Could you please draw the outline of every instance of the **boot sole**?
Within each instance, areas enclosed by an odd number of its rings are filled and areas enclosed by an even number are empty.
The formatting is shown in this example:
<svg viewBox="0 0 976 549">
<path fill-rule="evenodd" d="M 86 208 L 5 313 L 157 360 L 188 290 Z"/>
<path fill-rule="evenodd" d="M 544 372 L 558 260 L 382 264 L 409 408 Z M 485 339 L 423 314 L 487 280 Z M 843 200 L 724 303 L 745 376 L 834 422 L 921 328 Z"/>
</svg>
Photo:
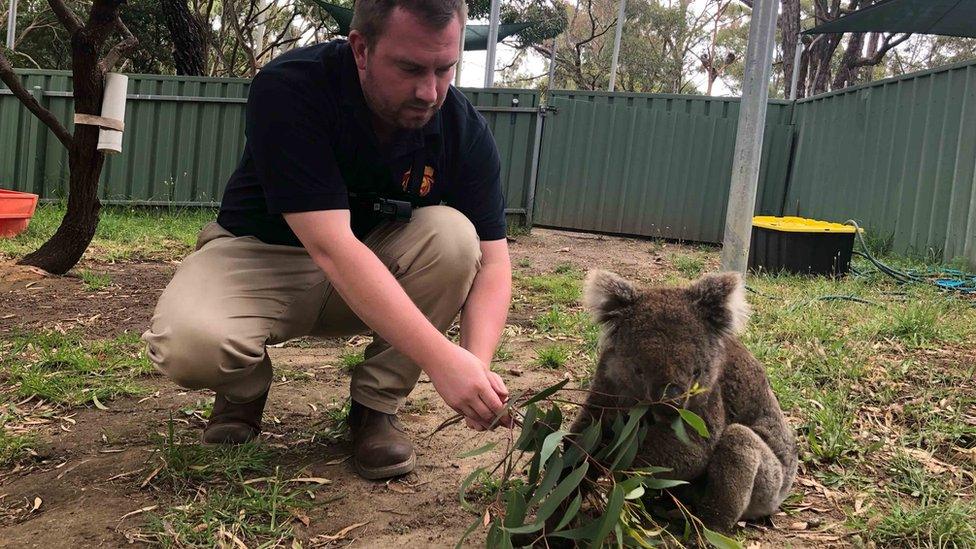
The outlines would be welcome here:
<svg viewBox="0 0 976 549">
<path fill-rule="evenodd" d="M 416 465 L 416 455 L 414 454 L 407 460 L 397 464 L 380 467 L 364 467 L 359 462 L 354 460 L 354 467 L 357 473 L 362 477 L 369 480 L 377 480 L 404 475 L 413 471 Z"/>
</svg>

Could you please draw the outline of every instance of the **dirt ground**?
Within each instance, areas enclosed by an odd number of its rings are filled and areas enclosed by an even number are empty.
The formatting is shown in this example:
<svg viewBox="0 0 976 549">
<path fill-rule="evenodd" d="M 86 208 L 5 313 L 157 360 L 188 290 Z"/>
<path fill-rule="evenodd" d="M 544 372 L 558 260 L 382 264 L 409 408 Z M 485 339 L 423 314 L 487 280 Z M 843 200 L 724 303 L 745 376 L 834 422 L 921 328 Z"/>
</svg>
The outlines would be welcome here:
<svg viewBox="0 0 976 549">
<path fill-rule="evenodd" d="M 325 503 L 313 506 L 297 529 L 307 538 L 335 534 L 352 525 L 363 524 L 341 535 L 335 545 L 361 547 L 452 547 L 474 517 L 458 505 L 458 486 L 469 471 L 492 460 L 490 454 L 468 459 L 455 457 L 461 452 L 504 437 L 506 433 L 478 434 L 456 425 L 427 438 L 449 414 L 429 383 L 421 382 L 401 418 L 417 442 L 418 466 L 414 474 L 388 483 L 360 480 L 346 460 L 350 448 L 345 444 L 324 445 L 308 438 L 309 425 L 322 420 L 324 409 L 347 396 L 348 375 L 336 366 L 339 353 L 349 349 L 349 341 L 305 341 L 270 350 L 277 369 L 266 412 L 264 442 L 274 448 L 281 463 L 332 482 L 318 492 Z M 164 433 L 171 414 L 177 414 L 178 428 L 196 436 L 204 424 L 200 416 L 176 413 L 211 395 L 203 391 L 184 391 L 156 375 L 142 381 L 151 391 L 148 396 L 110 401 L 105 410 L 89 407 L 56 410 L 34 427 L 40 440 L 37 457 L 0 474 L 0 547 L 98 547 L 143 546 L 133 534 L 144 527 L 145 508 L 172 505 L 171 497 L 145 481 L 153 474 L 151 434 Z M 26 330 L 80 330 L 90 338 L 108 338 L 125 332 L 139 333 L 146 328 L 156 300 L 178 265 L 174 262 L 88 263 L 82 267 L 110 275 L 111 286 L 92 292 L 76 277 L 42 277 L 6 266 L 0 286 L 0 335 Z M 666 280 L 675 250 L 700 253 L 696 248 L 638 240 L 535 229 L 531 235 L 517 237 L 511 245 L 517 276 L 550 273 L 557 265 L 570 264 L 584 271 L 598 266 L 647 283 Z M 795 489 L 798 495 L 782 513 L 743 531 L 750 547 L 814 547 L 849 546 L 852 541 L 841 525 L 844 517 L 832 499 L 837 495 L 803 472 Z M 573 374 L 573 368 L 546 371 L 530 364 L 544 339 L 530 333 L 533 317 L 544 309 L 516 298 L 505 343 L 514 355 L 499 366 L 510 389 L 538 389 Z M 26 401 L 15 405 L 29 407 L 36 404 Z M 473 541 L 482 544 L 483 531 Z M 712 262 L 715 254 L 704 254 Z"/>
</svg>

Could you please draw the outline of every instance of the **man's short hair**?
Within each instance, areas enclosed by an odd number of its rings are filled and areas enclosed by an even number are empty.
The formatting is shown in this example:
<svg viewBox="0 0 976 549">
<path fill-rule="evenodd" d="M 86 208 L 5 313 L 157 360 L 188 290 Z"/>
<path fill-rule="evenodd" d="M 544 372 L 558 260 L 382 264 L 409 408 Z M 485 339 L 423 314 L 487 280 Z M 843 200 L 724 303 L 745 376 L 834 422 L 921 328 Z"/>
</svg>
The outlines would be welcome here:
<svg viewBox="0 0 976 549">
<path fill-rule="evenodd" d="M 466 20 L 467 6 L 464 0 L 356 0 L 354 6 L 354 13 L 350 28 L 357 31 L 363 35 L 368 46 L 373 47 L 384 31 L 387 20 L 395 7 L 400 7 L 408 11 L 435 29 L 442 29 L 449 24 L 451 20 L 458 18 L 462 21 Z"/>
</svg>

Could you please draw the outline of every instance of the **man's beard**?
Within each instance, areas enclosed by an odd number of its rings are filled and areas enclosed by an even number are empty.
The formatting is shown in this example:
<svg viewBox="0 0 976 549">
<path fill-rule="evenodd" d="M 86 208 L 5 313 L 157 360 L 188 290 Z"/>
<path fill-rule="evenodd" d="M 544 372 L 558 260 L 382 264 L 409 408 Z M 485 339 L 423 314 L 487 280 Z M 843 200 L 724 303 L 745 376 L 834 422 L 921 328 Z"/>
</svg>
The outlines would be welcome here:
<svg viewBox="0 0 976 549">
<path fill-rule="evenodd" d="M 380 98 L 371 96 L 365 89 L 378 89 L 378 84 L 367 72 L 367 85 L 364 89 L 364 95 L 371 110 L 383 123 L 398 129 L 420 129 L 428 123 L 439 106 L 415 101 L 410 101 L 397 105 L 391 105 Z"/>
</svg>

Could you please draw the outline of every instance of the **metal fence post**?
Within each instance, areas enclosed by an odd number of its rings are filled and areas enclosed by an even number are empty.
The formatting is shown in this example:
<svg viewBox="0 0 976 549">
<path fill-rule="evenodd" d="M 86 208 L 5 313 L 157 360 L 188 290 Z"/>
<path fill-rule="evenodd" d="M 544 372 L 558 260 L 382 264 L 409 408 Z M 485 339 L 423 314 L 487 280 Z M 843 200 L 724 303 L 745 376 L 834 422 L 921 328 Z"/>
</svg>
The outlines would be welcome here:
<svg viewBox="0 0 976 549">
<path fill-rule="evenodd" d="M 530 169 L 530 177 L 527 190 L 525 207 L 526 209 L 526 228 L 531 229 L 533 220 L 535 193 L 536 189 L 541 152 L 541 148 L 543 128 L 547 111 L 547 105 L 540 105 L 536 112 L 536 128 L 535 128 Z"/>
<path fill-rule="evenodd" d="M 770 75 L 778 5 L 778 0 L 757 0 L 754 4 L 750 25 L 741 103 L 733 160 L 733 165 L 723 243 L 721 270 L 746 273 L 752 229 L 752 219 L 755 209 L 764 133 Z"/>
</svg>

